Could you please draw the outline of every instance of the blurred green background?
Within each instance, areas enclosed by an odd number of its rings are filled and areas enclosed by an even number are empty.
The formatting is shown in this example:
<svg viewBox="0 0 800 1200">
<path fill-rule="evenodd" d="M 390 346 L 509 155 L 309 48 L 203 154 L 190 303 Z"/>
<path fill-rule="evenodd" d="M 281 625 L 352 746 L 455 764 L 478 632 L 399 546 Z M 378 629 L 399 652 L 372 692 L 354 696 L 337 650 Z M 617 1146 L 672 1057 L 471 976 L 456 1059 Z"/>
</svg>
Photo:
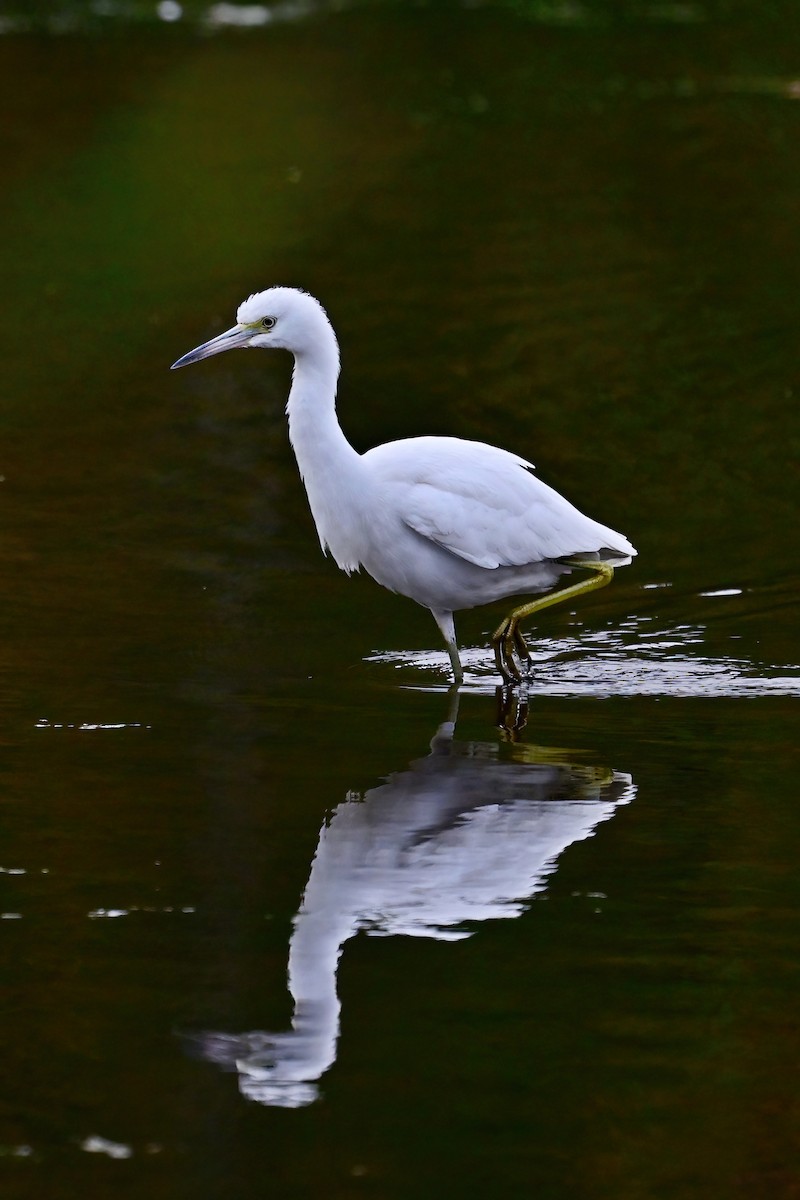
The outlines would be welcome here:
<svg viewBox="0 0 800 1200">
<path fill-rule="evenodd" d="M 2 823 L 0 866 L 7 1063 L 0 1116 L 3 1196 L 304 1197 L 667 1197 L 796 1196 L 800 1125 L 796 1096 L 797 886 L 797 297 L 800 290 L 800 11 L 794 3 L 615 3 L 113 4 L 0 6 L 0 395 Z M 285 952 L 322 827 L 348 795 L 364 796 L 423 757 L 446 709 L 447 662 L 429 614 L 359 578 L 347 580 L 322 558 L 284 428 L 290 363 L 274 355 L 229 355 L 170 376 L 171 361 L 230 324 L 241 298 L 276 282 L 307 288 L 326 305 L 343 348 L 339 417 L 357 449 L 408 434 L 444 433 L 496 442 L 524 455 L 579 507 L 631 537 L 641 557 L 576 612 L 554 610 L 531 636 L 540 669 L 522 742 L 532 755 L 631 775 L 637 799 L 561 856 L 545 890 L 518 920 L 486 922 L 456 946 L 413 938 L 355 938 L 342 956 L 340 1050 L 317 1103 L 292 1113 L 244 1100 L 233 1077 L 185 1053 L 180 1032 L 289 1027 Z M 469 669 L 456 734 L 463 756 L 517 762 L 494 726 L 493 609 L 459 618 Z M 486 784 L 485 805 L 509 799 L 502 770 Z"/>
</svg>

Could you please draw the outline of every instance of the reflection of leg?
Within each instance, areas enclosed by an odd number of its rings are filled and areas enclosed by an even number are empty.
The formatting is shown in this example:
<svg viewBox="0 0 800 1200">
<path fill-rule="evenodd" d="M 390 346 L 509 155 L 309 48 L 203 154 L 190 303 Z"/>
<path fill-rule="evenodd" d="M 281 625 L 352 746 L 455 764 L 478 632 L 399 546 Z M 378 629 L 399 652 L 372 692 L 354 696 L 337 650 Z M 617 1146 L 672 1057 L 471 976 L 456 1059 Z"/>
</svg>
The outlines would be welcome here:
<svg viewBox="0 0 800 1200">
<path fill-rule="evenodd" d="M 508 683 L 519 682 L 530 670 L 530 655 L 519 625 L 520 621 L 545 608 L 579 596 L 608 584 L 613 577 L 614 569 L 606 562 L 577 560 L 570 560 L 568 565 L 590 570 L 592 575 L 569 586 L 538 598 L 514 609 L 504 620 L 493 635 L 496 663 L 501 674 Z M 515 653 L 520 661 L 522 670 L 513 657 Z"/>
<path fill-rule="evenodd" d="M 501 731 L 505 740 L 512 742 L 517 741 L 519 734 L 526 726 L 528 715 L 528 703 L 526 694 L 521 697 L 514 688 L 506 684 L 497 687 L 496 692 L 497 715 L 496 720 L 497 726 Z"/>
</svg>

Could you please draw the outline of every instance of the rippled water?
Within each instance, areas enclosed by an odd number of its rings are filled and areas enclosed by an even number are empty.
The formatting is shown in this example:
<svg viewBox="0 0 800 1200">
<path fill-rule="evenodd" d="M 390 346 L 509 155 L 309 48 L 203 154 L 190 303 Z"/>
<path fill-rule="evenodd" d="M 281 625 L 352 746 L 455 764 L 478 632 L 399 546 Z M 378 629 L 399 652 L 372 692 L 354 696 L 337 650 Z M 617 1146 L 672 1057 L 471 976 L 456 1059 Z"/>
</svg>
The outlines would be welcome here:
<svg viewBox="0 0 800 1200">
<path fill-rule="evenodd" d="M 719 652 L 720 636 L 703 624 L 663 625 L 655 615 L 630 616 L 613 627 L 583 629 L 584 621 L 570 620 L 570 632 L 556 637 L 527 637 L 533 667 L 525 689 L 528 695 L 602 697 L 648 695 L 652 696 L 719 697 L 784 695 L 797 696 L 800 692 L 800 663 L 775 664 L 749 660 L 733 652 Z M 462 653 L 465 670 L 464 689 L 482 692 L 496 688 L 497 679 L 493 655 L 486 646 L 465 649 Z M 373 654 L 369 660 L 449 677 L 449 661 L 445 654 L 428 651 L 384 652 Z M 707 599 L 742 595 L 741 589 L 724 589 L 702 595 Z M 735 643 L 743 636 L 735 633 L 721 636 Z"/>
<path fill-rule="evenodd" d="M 800 827 L 797 815 L 797 530 L 798 50 L 789 10 L 705 5 L 355 6 L 209 33 L 206 5 L 129 7 L 13 6 L 0 26 L 3 422 L 0 468 L 5 570 L 0 585 L 0 929 L 4 962 L 0 1185 L 4 1197 L 420 1197 L 794 1197 L 800 1142 L 796 1098 Z M 574 610 L 553 608 L 527 628 L 535 668 L 525 696 L 499 697 L 489 638 L 502 607 L 458 616 L 467 680 L 456 697 L 431 615 L 322 560 L 285 435 L 289 364 L 265 355 L 231 355 L 170 376 L 175 357 L 228 325 L 242 296 L 276 281 L 305 286 L 325 302 L 342 340 L 341 420 L 358 448 L 410 433 L 448 433 L 498 442 L 534 460 L 543 479 L 636 543 L 640 558 Z"/>
</svg>

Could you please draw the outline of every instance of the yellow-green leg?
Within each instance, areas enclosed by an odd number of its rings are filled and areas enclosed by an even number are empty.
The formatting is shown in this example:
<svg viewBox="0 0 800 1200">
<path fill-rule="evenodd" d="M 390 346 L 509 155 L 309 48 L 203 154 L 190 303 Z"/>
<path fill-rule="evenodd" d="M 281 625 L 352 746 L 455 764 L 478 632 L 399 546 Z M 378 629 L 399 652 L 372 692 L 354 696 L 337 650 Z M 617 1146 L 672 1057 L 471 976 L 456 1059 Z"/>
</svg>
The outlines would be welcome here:
<svg viewBox="0 0 800 1200">
<path fill-rule="evenodd" d="M 572 599 L 608 584 L 614 576 L 614 568 L 605 562 L 573 560 L 568 565 L 590 570 L 592 575 L 557 591 L 549 593 L 516 608 L 506 617 L 495 632 L 492 638 L 498 670 L 509 683 L 520 682 L 524 676 L 515 659 L 515 653 L 527 674 L 530 666 L 530 654 L 519 626 L 519 622 L 532 614 L 555 604 Z"/>
</svg>

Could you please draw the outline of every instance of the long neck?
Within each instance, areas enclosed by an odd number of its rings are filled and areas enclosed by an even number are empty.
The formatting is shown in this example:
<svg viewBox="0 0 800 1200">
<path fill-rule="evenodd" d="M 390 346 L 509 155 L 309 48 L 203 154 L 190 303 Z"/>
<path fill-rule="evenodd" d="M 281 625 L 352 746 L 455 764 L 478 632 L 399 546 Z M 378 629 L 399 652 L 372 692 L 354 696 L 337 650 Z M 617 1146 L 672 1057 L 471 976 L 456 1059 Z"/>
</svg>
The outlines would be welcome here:
<svg viewBox="0 0 800 1200">
<path fill-rule="evenodd" d="M 314 343 L 309 349 L 296 350 L 292 383 L 286 409 L 289 420 L 289 435 L 303 478 L 325 462 L 330 454 L 354 453 L 339 426 L 335 411 L 336 390 L 339 372 L 339 360 L 338 347 L 332 330 L 327 323 L 325 329 L 316 331 Z"/>
<path fill-rule="evenodd" d="M 351 536 L 363 510 L 363 495 L 361 458 L 347 440 L 338 423 L 335 405 L 339 365 L 338 347 L 332 330 L 327 322 L 323 337 L 317 330 L 313 346 L 306 350 L 296 351 L 292 385 L 287 404 L 289 436 L 307 492 L 311 509 L 323 549 L 329 548 L 338 564 L 346 570 L 354 569 L 359 562 Z"/>
</svg>

